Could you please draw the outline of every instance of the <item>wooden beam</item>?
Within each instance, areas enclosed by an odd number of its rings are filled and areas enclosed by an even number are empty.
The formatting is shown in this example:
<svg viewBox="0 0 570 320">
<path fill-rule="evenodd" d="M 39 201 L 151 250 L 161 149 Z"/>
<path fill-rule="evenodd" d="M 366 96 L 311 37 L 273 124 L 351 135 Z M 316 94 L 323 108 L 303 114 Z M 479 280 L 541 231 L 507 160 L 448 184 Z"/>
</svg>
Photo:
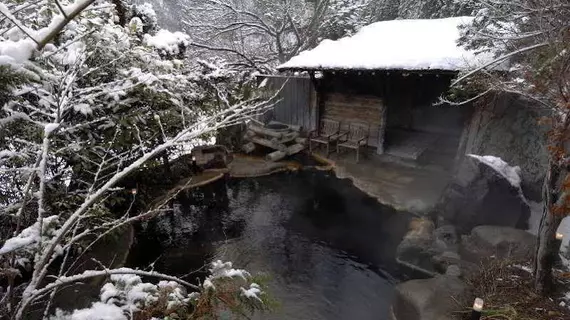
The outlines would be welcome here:
<svg viewBox="0 0 570 320">
<path fill-rule="evenodd" d="M 276 151 L 266 155 L 265 159 L 268 161 L 276 162 L 286 157 L 287 156 L 287 152 L 281 151 Z"/>
<path fill-rule="evenodd" d="M 387 124 L 387 105 L 383 102 L 381 113 L 381 123 L 378 129 L 378 137 L 377 150 L 377 154 L 381 155 L 385 153 L 385 136 Z"/>
<path fill-rule="evenodd" d="M 254 124 L 250 124 L 249 126 L 249 130 L 259 135 L 269 136 L 270 137 L 278 139 L 282 139 L 284 136 L 284 134 L 280 132 L 262 127 Z"/>
<path fill-rule="evenodd" d="M 289 147 L 288 147 L 287 151 L 287 155 L 289 155 L 289 156 L 300 152 L 305 149 L 305 146 L 301 144 L 296 144 Z"/>
<path fill-rule="evenodd" d="M 286 152 L 287 148 L 285 145 L 266 139 L 255 136 L 250 138 L 250 141 L 260 145 L 265 146 L 272 149 L 281 151 Z"/>
</svg>

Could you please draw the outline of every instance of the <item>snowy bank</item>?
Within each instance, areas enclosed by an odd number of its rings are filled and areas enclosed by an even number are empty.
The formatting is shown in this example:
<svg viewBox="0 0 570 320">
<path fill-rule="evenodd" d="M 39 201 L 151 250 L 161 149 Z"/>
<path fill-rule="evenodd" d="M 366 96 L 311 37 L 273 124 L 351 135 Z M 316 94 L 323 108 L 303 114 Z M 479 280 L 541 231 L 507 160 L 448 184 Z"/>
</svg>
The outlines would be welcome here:
<svg viewBox="0 0 570 320">
<path fill-rule="evenodd" d="M 377 22 L 362 28 L 358 33 L 351 37 L 346 37 L 336 41 L 324 40 L 315 48 L 301 53 L 284 64 L 280 65 L 277 69 L 284 70 L 290 69 L 303 70 L 345 70 L 349 69 L 362 70 L 402 69 L 407 70 L 437 70 L 458 71 L 480 66 L 493 60 L 493 56 L 489 54 L 477 54 L 462 47 L 458 43 L 461 33 L 460 26 L 469 25 L 473 22 L 473 17 L 454 17 L 456 18 L 413 20 L 397 20 Z"/>
</svg>

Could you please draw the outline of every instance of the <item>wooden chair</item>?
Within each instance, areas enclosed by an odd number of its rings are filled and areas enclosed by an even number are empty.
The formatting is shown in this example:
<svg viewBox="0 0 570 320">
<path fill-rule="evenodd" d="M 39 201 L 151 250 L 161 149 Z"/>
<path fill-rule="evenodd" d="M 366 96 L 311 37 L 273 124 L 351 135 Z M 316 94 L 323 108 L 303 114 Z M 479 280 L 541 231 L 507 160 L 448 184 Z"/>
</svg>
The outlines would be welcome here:
<svg viewBox="0 0 570 320">
<path fill-rule="evenodd" d="M 340 153 L 340 147 L 356 150 L 356 162 L 360 161 L 359 160 L 360 148 L 367 145 L 368 137 L 369 137 L 370 125 L 367 125 L 359 123 L 350 123 L 348 132 L 344 132 L 339 135 L 337 146 L 337 153 Z"/>
<path fill-rule="evenodd" d="M 314 142 L 326 145 L 327 151 L 327 157 L 330 153 L 330 144 L 338 140 L 340 128 L 340 122 L 332 120 L 326 119 L 321 120 L 319 131 L 312 130 L 309 134 L 309 151 L 312 152 L 312 143 Z"/>
</svg>

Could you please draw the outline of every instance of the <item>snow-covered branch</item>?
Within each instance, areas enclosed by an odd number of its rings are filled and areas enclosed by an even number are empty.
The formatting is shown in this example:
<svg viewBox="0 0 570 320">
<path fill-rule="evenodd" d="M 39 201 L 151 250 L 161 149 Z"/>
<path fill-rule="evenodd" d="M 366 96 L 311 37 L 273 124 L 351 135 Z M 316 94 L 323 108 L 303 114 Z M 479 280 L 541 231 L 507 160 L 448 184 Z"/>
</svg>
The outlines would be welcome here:
<svg viewBox="0 0 570 320">
<path fill-rule="evenodd" d="M 314 42 L 319 27 L 325 20 L 329 1 L 317 1 L 313 4 L 300 0 L 277 2 L 268 2 L 263 4 L 255 5 L 225 0 L 207 0 L 196 6 L 187 6 L 186 11 L 189 17 L 185 22 L 185 28 L 193 37 L 194 43 L 205 49 L 233 54 L 256 67 L 260 67 L 258 60 L 264 60 L 270 57 L 278 62 L 283 62 L 298 53 L 300 49 L 309 47 L 306 42 Z M 252 56 L 264 57 L 260 59 L 251 59 Z"/>
<path fill-rule="evenodd" d="M 59 1 L 55 1 L 60 10 L 60 14 L 53 16 L 51 20 L 46 27 L 35 29 L 27 26 L 13 14 L 19 11 L 30 7 L 16 8 L 13 13 L 6 5 L 0 3 L 0 14 L 6 19 L 10 21 L 12 25 L 20 30 L 24 34 L 25 38 L 17 41 L 0 39 L 0 58 L 4 57 L 0 63 L 4 65 L 6 61 L 13 62 L 23 62 L 32 57 L 33 53 L 44 49 L 56 36 L 60 34 L 67 25 L 75 19 L 88 7 L 97 0 L 77 0 L 64 7 Z"/>
</svg>

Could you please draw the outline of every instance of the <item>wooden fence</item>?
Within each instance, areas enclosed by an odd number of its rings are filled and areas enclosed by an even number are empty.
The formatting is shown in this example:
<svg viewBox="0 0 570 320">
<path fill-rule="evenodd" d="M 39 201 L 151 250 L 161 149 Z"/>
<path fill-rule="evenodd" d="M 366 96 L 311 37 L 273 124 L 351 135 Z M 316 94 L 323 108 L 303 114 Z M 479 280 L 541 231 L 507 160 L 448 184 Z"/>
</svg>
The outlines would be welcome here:
<svg viewBox="0 0 570 320">
<path fill-rule="evenodd" d="M 289 124 L 300 125 L 304 131 L 316 130 L 317 124 L 317 110 L 314 91 L 311 79 L 308 77 L 271 76 L 260 76 L 265 88 L 272 93 L 281 88 L 281 91 L 278 96 L 279 102 L 263 118 L 264 121 L 273 120 Z"/>
</svg>

